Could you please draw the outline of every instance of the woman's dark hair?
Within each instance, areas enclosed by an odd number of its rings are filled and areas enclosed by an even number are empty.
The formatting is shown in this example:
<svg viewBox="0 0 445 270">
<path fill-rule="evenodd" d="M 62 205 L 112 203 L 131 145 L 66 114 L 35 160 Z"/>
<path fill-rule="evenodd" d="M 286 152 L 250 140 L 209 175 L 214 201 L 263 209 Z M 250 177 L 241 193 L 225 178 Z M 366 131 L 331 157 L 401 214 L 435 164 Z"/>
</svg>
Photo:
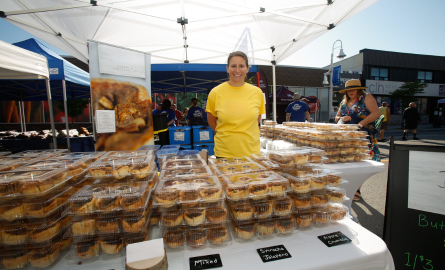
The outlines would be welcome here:
<svg viewBox="0 0 445 270">
<path fill-rule="evenodd" d="M 170 109 L 171 105 L 171 101 L 167 99 L 165 99 L 162 104 L 161 110 L 162 109 Z"/>
<path fill-rule="evenodd" d="M 239 56 L 243 58 L 246 62 L 247 67 L 249 67 L 248 59 L 247 55 L 243 52 L 239 51 L 235 51 L 235 52 L 230 53 L 228 57 L 227 63 L 227 67 L 229 65 L 231 58 L 236 57 L 234 56 Z"/>
<path fill-rule="evenodd" d="M 198 99 L 196 98 L 192 98 L 191 101 L 192 106 L 197 106 L 198 102 Z"/>
<path fill-rule="evenodd" d="M 249 67 L 248 59 L 247 55 L 243 52 L 239 51 L 235 51 L 235 52 L 230 53 L 228 57 L 227 64 L 228 67 L 230 62 L 230 61 L 233 57 L 237 56 L 241 57 L 245 60 L 247 68 L 248 67 Z M 244 79 L 245 83 L 247 80 L 247 73 L 246 76 Z"/>
</svg>

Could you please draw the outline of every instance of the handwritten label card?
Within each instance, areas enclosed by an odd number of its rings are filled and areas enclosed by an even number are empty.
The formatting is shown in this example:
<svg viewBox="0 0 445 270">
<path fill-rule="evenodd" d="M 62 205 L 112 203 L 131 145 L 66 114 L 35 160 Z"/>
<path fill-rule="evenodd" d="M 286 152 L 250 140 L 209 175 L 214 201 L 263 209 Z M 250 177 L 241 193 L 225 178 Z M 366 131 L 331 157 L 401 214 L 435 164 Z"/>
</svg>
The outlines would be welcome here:
<svg viewBox="0 0 445 270">
<path fill-rule="evenodd" d="M 209 140 L 210 138 L 210 136 L 209 131 L 200 131 L 199 134 L 200 138 L 200 142 L 201 141 Z"/>
<path fill-rule="evenodd" d="M 185 141 L 185 132 L 180 132 L 176 131 L 174 134 L 174 140 L 177 141 Z"/>
<path fill-rule="evenodd" d="M 257 249 L 257 251 L 260 257 L 264 263 L 283 259 L 290 258 L 292 257 L 284 246 L 285 245 L 276 245 L 278 246 L 274 246 L 263 248 Z"/>
<path fill-rule="evenodd" d="M 339 231 L 337 232 L 319 236 L 318 237 L 326 246 L 331 247 L 344 244 L 350 243 L 352 240 L 350 239 L 345 235 Z"/>
<path fill-rule="evenodd" d="M 190 268 L 191 270 L 200 269 L 206 269 L 222 267 L 222 262 L 219 254 L 214 254 L 210 255 L 196 257 L 193 257 L 189 258 Z"/>
</svg>

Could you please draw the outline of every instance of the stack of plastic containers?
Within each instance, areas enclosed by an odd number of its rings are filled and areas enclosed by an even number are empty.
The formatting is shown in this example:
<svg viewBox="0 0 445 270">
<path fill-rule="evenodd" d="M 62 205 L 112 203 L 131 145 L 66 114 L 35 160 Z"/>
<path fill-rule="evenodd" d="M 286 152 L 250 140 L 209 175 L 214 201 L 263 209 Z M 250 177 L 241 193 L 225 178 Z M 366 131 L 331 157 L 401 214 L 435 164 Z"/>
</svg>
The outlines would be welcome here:
<svg viewBox="0 0 445 270">
<path fill-rule="evenodd" d="M 70 179 L 68 169 L 51 169 L 27 168 L 27 170 L 6 172 L 0 173 L 0 256 L 0 260 L 3 266 L 9 269 L 22 268 L 27 267 L 44 268 L 54 263 L 62 250 L 69 246 L 70 238 L 64 238 L 64 233 L 69 229 L 70 217 L 62 215 L 62 211 L 67 207 L 67 201 L 74 192 L 73 188 L 67 185 Z"/>
<path fill-rule="evenodd" d="M 89 166 L 88 173 L 85 178 L 88 183 L 69 199 L 69 208 L 64 213 L 72 219 L 69 233 L 74 243 L 67 258 L 68 263 L 75 263 L 80 260 L 85 261 L 95 260 L 100 257 L 115 256 L 123 253 L 126 244 L 147 240 L 149 236 L 150 204 L 150 197 L 152 189 L 156 187 L 157 179 L 156 168 L 152 151 L 115 151 L 107 154 Z"/>
<path fill-rule="evenodd" d="M 252 240 L 264 237 L 269 237 L 279 234 L 289 234 L 298 231 L 295 219 L 292 215 L 294 208 L 292 199 L 286 195 L 290 190 L 289 181 L 276 173 L 271 171 L 266 171 L 266 168 L 247 157 L 240 157 L 211 160 L 209 161 L 212 168 L 220 178 L 225 192 L 231 220 L 231 228 L 234 233 L 234 238 L 238 241 Z"/>
<path fill-rule="evenodd" d="M 214 133 L 212 129 L 208 126 L 192 126 L 193 130 L 193 149 L 199 150 L 200 151 L 205 149 L 208 153 L 208 157 L 214 155 Z"/>
<path fill-rule="evenodd" d="M 176 156 L 164 157 L 160 177 L 160 181 L 153 195 L 153 205 L 158 208 L 160 215 L 160 223 L 166 248 L 204 248 L 210 245 L 227 245 L 231 243 L 231 237 L 228 225 L 228 213 L 227 208 L 224 202 L 223 190 L 218 178 L 214 176 L 207 164 L 201 159 L 199 155 L 186 155 L 182 156 Z"/>
<path fill-rule="evenodd" d="M 370 159 L 368 146 L 369 142 L 367 132 L 361 131 L 357 131 L 359 125 L 338 125 L 322 123 L 311 123 L 285 122 L 283 125 L 269 126 L 270 132 L 266 134 L 268 142 L 265 148 L 269 150 L 289 148 L 293 148 L 292 144 L 300 146 L 308 146 L 326 151 L 326 158 L 323 163 L 350 162 L 355 162 Z M 287 146 L 284 141 L 288 142 Z M 273 134 L 272 138 L 269 134 Z"/>
<path fill-rule="evenodd" d="M 271 151 L 264 155 L 252 155 L 252 158 L 272 169 L 288 180 L 291 191 L 288 195 L 292 200 L 294 205 L 294 216 L 299 227 L 304 228 L 310 227 L 314 224 L 318 226 L 328 224 L 342 219 L 348 216 L 348 208 L 342 202 L 350 199 L 345 197 L 346 191 L 340 185 L 347 183 L 342 177 L 341 173 L 331 170 L 323 169 L 324 152 L 317 149 L 309 148 L 297 148 L 287 150 L 275 151 Z"/>
<path fill-rule="evenodd" d="M 0 159 L 0 172 L 9 171 L 13 170 L 32 161 L 40 160 L 49 158 L 58 155 L 62 153 L 67 152 L 67 150 L 30 150 L 6 156 L 2 156 Z"/>
</svg>

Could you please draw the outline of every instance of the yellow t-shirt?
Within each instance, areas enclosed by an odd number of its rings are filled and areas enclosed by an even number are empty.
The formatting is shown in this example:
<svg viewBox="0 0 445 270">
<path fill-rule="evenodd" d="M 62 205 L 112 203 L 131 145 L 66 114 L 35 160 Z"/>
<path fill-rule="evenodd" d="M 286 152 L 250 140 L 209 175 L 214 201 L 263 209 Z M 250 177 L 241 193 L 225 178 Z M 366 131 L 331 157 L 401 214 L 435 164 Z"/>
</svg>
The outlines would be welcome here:
<svg viewBox="0 0 445 270">
<path fill-rule="evenodd" d="M 249 156 L 253 153 L 260 153 L 260 146 L 258 120 L 259 115 L 264 114 L 265 110 L 264 97 L 261 89 L 247 83 L 240 87 L 232 87 L 226 81 L 211 90 L 207 102 L 207 106 L 205 111 L 210 113 L 217 118 L 214 153 L 217 157 L 230 157 Z"/>
</svg>

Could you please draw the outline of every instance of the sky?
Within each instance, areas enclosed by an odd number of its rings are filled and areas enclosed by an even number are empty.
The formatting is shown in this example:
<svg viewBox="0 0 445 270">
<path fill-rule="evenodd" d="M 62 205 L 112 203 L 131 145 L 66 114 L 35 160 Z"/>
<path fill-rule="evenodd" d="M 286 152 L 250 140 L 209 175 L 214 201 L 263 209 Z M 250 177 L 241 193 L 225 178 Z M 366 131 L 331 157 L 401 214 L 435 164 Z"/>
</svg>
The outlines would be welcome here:
<svg viewBox="0 0 445 270">
<path fill-rule="evenodd" d="M 348 58 L 358 54 L 360 50 L 365 48 L 388 51 L 441 56 L 445 56 L 445 37 L 443 27 L 443 12 L 445 8 L 445 0 L 425 0 L 421 1 L 407 0 L 380 0 L 372 6 L 331 30 L 278 64 L 281 65 L 316 67 L 329 66 L 333 43 L 339 38 L 342 42 L 344 51 Z M 0 18 L 0 40 L 10 43 L 18 42 L 34 36 Z M 68 54 L 40 40 L 52 50 L 62 55 Z M 334 60 L 339 51 L 338 47 L 334 51 Z"/>
</svg>

